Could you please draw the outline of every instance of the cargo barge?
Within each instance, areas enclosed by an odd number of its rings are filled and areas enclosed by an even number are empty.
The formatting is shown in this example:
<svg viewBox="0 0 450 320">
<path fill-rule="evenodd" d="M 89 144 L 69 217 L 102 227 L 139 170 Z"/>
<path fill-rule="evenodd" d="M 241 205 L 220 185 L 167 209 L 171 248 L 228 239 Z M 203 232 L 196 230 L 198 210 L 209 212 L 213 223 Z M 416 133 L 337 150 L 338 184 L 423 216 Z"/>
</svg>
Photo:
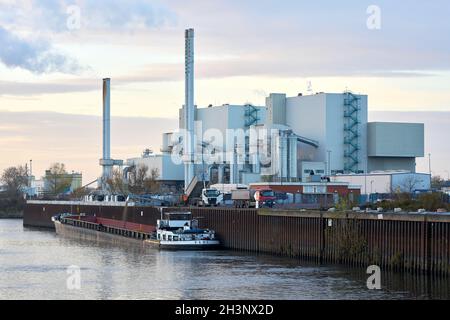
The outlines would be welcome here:
<svg viewBox="0 0 450 320">
<path fill-rule="evenodd" d="M 74 239 L 87 240 L 106 243 L 121 244 L 126 243 L 139 244 L 143 246 L 145 240 L 150 238 L 155 229 L 154 226 L 132 223 L 92 216 L 80 215 L 62 214 L 51 217 L 57 235 Z"/>
<path fill-rule="evenodd" d="M 219 247 L 220 243 L 217 239 L 213 230 L 198 228 L 198 220 L 192 219 L 191 212 L 175 212 L 173 213 L 164 213 L 164 219 L 157 220 L 157 226 L 146 225 L 108 219 L 82 215 L 74 216 L 68 213 L 56 215 L 52 217 L 56 232 L 59 235 L 80 238 L 87 238 L 93 240 L 105 242 L 125 241 L 139 243 L 145 247 L 149 247 L 167 250 L 196 250 L 215 249 Z"/>
</svg>

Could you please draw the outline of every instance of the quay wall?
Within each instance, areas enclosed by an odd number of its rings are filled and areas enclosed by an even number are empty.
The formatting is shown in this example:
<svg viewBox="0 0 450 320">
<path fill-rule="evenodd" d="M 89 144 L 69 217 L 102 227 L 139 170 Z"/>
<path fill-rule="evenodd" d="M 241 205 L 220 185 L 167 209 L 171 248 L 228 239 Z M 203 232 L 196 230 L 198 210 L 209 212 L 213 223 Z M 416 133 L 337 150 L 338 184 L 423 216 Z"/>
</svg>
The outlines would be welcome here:
<svg viewBox="0 0 450 320">
<path fill-rule="evenodd" d="M 225 248 L 313 260 L 319 263 L 338 263 L 346 265 L 365 268 L 370 265 L 377 265 L 385 269 L 409 272 L 426 273 L 437 275 L 450 275 L 450 215 L 426 214 L 380 214 L 345 212 L 339 213 L 312 211 L 218 208 L 164 208 L 163 210 L 177 211 L 188 210 L 199 220 L 200 226 L 215 229 Z M 110 205 L 101 203 L 55 202 L 44 202 L 32 201 L 27 204 L 24 214 L 24 226 L 54 228 L 51 217 L 59 213 L 84 214 L 142 224 L 155 225 L 161 213 L 159 208 L 118 205 Z"/>
</svg>

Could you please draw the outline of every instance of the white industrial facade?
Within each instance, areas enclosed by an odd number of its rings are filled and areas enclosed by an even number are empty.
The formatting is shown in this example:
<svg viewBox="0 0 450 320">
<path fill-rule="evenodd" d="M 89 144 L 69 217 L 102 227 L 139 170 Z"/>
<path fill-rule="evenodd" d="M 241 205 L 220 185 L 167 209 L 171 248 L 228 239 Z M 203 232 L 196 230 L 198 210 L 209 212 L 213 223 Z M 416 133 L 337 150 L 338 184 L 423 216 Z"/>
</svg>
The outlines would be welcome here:
<svg viewBox="0 0 450 320">
<path fill-rule="evenodd" d="M 266 106 L 234 105 L 210 106 L 206 108 L 195 108 L 195 126 L 196 164 L 195 175 L 213 183 L 247 183 L 258 182 L 268 177 L 274 181 L 304 181 L 310 171 L 323 176 L 349 173 L 362 174 L 380 170 L 402 170 L 415 171 L 415 157 L 423 156 L 424 144 L 423 124 L 387 123 L 368 123 L 368 96 L 355 94 L 347 93 L 322 93 L 289 97 L 283 94 L 271 94 L 266 100 Z M 178 134 L 165 134 L 163 150 L 168 153 L 173 151 L 174 146 L 181 143 Z M 353 113 L 349 112 L 346 100 L 350 98 L 356 101 Z M 184 106 L 180 111 L 180 130 L 185 123 Z M 353 123 L 349 124 L 348 117 L 353 116 Z M 353 137 L 349 138 L 349 127 L 352 131 Z"/>
<path fill-rule="evenodd" d="M 423 124 L 381 123 L 368 123 L 368 96 L 349 92 L 339 93 L 320 93 L 290 97 L 282 93 L 272 93 L 266 99 L 264 106 L 255 106 L 250 104 L 213 106 L 199 108 L 194 105 L 194 32 L 191 28 L 185 32 L 186 52 L 185 104 L 179 111 L 179 131 L 163 135 L 162 155 L 158 161 L 164 162 L 171 158 L 173 169 L 161 169 L 161 180 L 176 180 L 183 181 L 186 188 L 194 177 L 212 183 L 247 184 L 260 181 L 293 182 L 305 180 L 308 170 L 320 175 L 327 176 L 352 173 L 363 174 L 378 170 L 402 170 L 415 171 L 415 157 L 423 156 L 424 142 Z M 181 157 L 181 161 L 177 161 L 176 157 Z"/>
</svg>

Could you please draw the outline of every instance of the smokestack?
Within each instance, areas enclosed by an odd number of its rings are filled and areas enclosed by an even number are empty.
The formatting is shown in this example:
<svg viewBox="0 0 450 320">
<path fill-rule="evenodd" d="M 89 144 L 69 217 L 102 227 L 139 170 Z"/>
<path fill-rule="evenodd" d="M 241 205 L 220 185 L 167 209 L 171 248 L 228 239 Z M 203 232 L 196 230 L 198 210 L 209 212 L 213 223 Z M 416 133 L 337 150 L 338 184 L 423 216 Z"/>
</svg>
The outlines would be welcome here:
<svg viewBox="0 0 450 320">
<path fill-rule="evenodd" d="M 111 87 L 110 82 L 111 82 L 110 78 L 104 78 L 103 81 L 103 156 L 100 160 L 100 164 L 103 168 L 102 172 L 102 176 L 99 182 L 104 192 L 110 192 L 107 182 L 108 179 L 111 178 L 114 165 L 115 166 L 123 166 L 123 160 L 115 160 L 111 158 L 111 150 L 110 127 L 110 91 Z"/>
<path fill-rule="evenodd" d="M 112 169 L 115 162 L 111 159 L 110 138 L 110 78 L 104 78 L 103 81 L 103 156 L 101 160 L 100 159 L 100 164 L 103 168 L 102 173 L 102 177 L 101 182 L 103 190 L 107 189 L 106 188 L 106 181 L 110 178 L 112 174 Z"/>
<path fill-rule="evenodd" d="M 194 120 L 195 115 L 194 106 L 194 29 L 187 29 L 185 32 L 185 110 L 184 115 L 186 135 L 184 140 L 185 160 L 185 190 L 194 177 L 195 168 L 194 161 L 194 150 L 195 146 L 194 137 Z"/>
<path fill-rule="evenodd" d="M 103 79 L 103 159 L 106 160 L 111 158 L 110 149 L 110 78 L 105 78 L 107 79 Z"/>
</svg>

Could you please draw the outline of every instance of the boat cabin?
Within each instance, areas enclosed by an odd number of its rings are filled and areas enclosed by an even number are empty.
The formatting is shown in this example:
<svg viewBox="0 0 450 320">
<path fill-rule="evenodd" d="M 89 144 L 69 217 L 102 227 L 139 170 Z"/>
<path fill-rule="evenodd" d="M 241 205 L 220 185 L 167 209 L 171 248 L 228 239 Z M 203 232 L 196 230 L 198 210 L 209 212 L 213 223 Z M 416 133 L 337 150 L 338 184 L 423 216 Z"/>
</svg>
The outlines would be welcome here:
<svg viewBox="0 0 450 320">
<path fill-rule="evenodd" d="M 198 228 L 198 220 L 192 220 L 192 212 L 168 212 L 163 214 L 163 219 L 157 221 L 157 228 L 167 230 L 175 230 L 182 229 L 186 230 Z"/>
</svg>

